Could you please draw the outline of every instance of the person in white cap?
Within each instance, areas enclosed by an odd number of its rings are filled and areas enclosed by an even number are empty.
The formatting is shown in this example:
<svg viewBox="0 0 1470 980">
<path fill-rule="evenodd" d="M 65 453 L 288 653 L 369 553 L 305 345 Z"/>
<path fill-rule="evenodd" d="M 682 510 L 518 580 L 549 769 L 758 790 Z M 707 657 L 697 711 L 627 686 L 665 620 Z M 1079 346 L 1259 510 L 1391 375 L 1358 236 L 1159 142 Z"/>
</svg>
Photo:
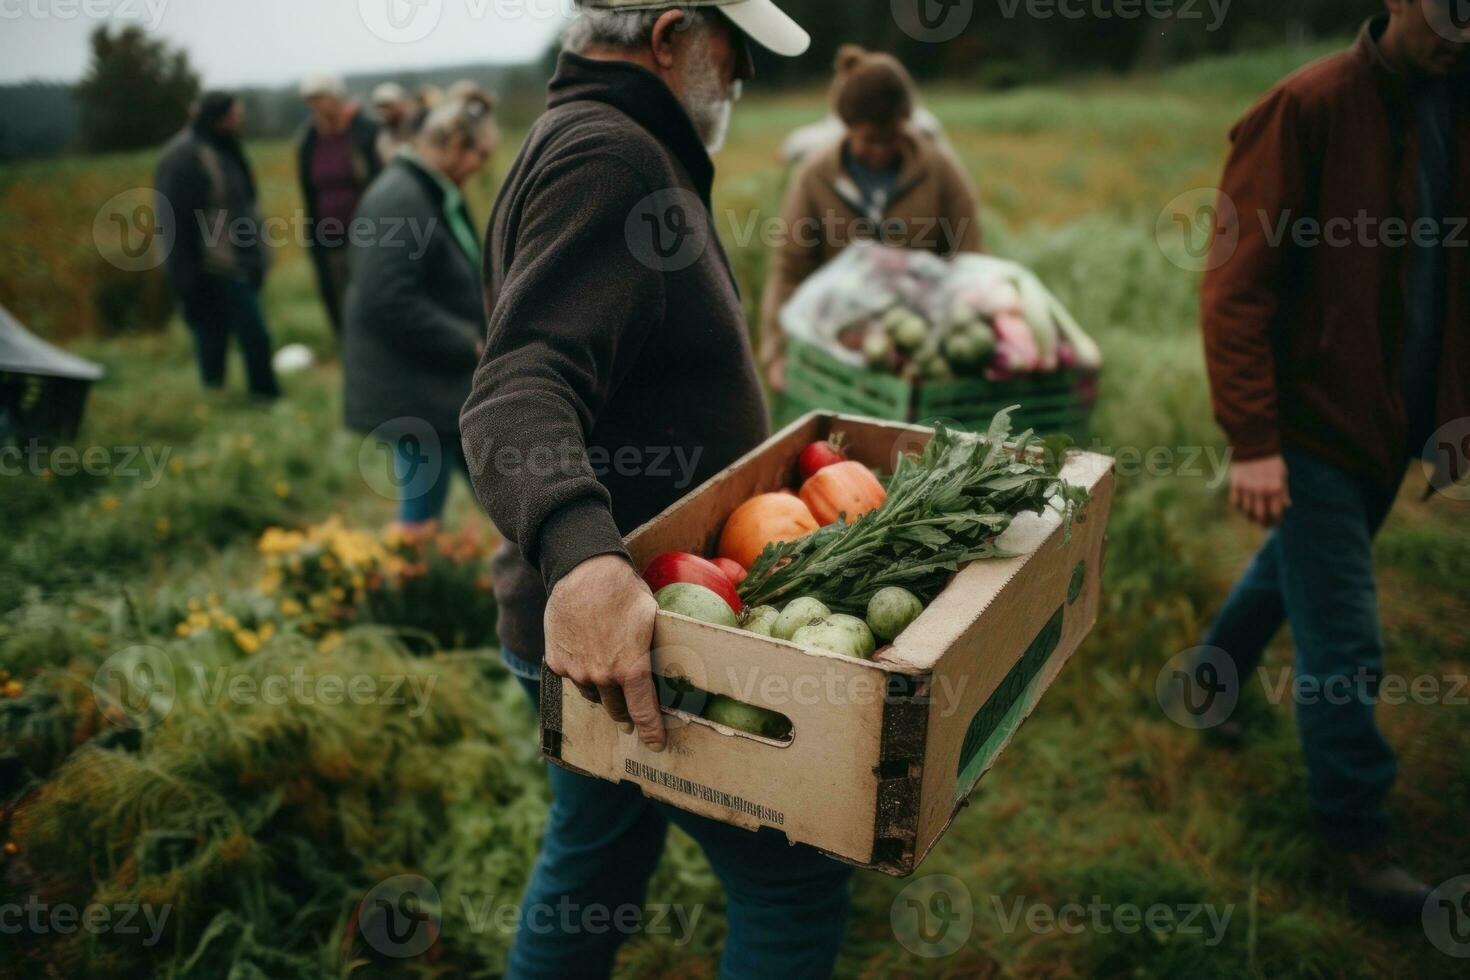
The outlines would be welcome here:
<svg viewBox="0 0 1470 980">
<path fill-rule="evenodd" d="M 377 148 L 380 161 L 386 166 L 396 154 L 400 147 L 407 145 L 412 139 L 412 126 L 415 114 L 415 107 L 403 86 L 395 82 L 384 82 L 375 88 L 372 95 L 372 106 L 379 128 Z"/>
<path fill-rule="evenodd" d="M 490 322 L 486 348 L 460 419 L 464 448 L 478 496 L 508 540 L 493 564 L 503 658 L 536 702 L 543 662 L 562 685 L 600 703 L 627 734 L 630 754 L 678 749 L 679 732 L 665 733 L 649 650 L 658 605 L 624 550 L 623 536 L 766 439 L 768 418 L 737 286 L 710 212 L 714 152 L 723 142 L 741 86 L 755 74 L 749 41 L 792 57 L 807 50 L 809 35 L 769 0 L 678 2 L 586 0 L 567 36 L 544 112 L 504 181 L 485 248 Z M 697 840 L 726 889 L 727 934 L 720 971 L 723 977 L 819 977 L 831 974 L 844 938 L 852 869 L 768 829 L 756 833 L 648 800 L 638 789 L 553 767 L 549 776 L 554 799 L 505 974 L 511 978 L 608 976 L 622 942 L 642 929 L 642 905 L 671 823 Z M 658 464 L 655 457 L 685 460 L 683 468 Z"/>
<path fill-rule="evenodd" d="M 334 334 L 340 336 L 348 281 L 348 257 L 349 228 L 362 194 L 383 168 L 377 145 L 378 128 L 357 103 L 349 100 L 344 82 L 330 75 L 308 78 L 300 89 L 311 113 L 297 138 L 298 175 L 309 229 L 307 244 L 317 276 L 320 293 Z"/>
</svg>

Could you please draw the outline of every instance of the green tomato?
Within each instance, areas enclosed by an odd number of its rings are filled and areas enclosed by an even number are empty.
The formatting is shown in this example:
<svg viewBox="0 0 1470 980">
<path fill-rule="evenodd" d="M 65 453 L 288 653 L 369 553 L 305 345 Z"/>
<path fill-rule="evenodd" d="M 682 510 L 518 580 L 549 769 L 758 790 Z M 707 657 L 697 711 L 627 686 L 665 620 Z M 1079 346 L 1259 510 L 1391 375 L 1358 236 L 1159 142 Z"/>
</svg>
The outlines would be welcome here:
<svg viewBox="0 0 1470 980">
<path fill-rule="evenodd" d="M 781 613 L 773 628 L 773 637 L 783 640 L 791 640 L 798 629 L 831 614 L 831 610 L 817 599 L 810 597 L 802 597 L 791 601 Z"/>
<path fill-rule="evenodd" d="M 660 609 L 717 625 L 738 628 L 738 620 L 727 602 L 709 588 L 689 583 L 674 583 L 663 588 L 654 596 Z"/>
<path fill-rule="evenodd" d="M 875 649 L 873 638 L 866 625 L 852 617 L 829 617 L 800 628 L 792 637 L 792 642 L 804 647 L 813 648 L 857 659 L 868 659 Z M 845 622 L 852 619 L 861 628 L 861 632 L 851 623 Z"/>
<path fill-rule="evenodd" d="M 780 740 L 790 735 L 791 723 L 781 714 L 747 704 L 725 696 L 711 695 L 702 714 L 707 720 L 723 726 L 768 738 Z"/>
<path fill-rule="evenodd" d="M 890 643 L 914 622 L 924 610 L 922 602 L 912 593 L 900 587 L 888 587 L 877 592 L 870 601 L 867 611 L 867 623 L 876 637 L 883 642 Z"/>
<path fill-rule="evenodd" d="M 773 606 L 759 606 L 748 608 L 741 620 L 742 628 L 748 632 L 768 637 L 774 636 L 774 628 L 780 616 L 780 611 Z"/>
</svg>

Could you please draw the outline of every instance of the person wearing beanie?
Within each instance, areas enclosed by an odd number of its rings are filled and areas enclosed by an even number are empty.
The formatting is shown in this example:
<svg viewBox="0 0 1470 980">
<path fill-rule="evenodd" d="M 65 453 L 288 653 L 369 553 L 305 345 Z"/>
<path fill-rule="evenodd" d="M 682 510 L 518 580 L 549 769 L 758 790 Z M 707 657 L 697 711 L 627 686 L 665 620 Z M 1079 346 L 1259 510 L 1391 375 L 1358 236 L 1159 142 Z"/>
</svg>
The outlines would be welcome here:
<svg viewBox="0 0 1470 980">
<path fill-rule="evenodd" d="M 269 401 L 280 395 L 271 360 L 271 343 L 258 298 L 268 264 L 261 239 L 256 182 L 240 140 L 246 114 L 241 100 L 231 92 L 207 92 L 196 104 L 189 125 L 172 140 L 162 153 L 155 180 L 156 192 L 169 207 L 158 210 L 174 217 L 163 222 L 167 273 L 194 338 L 202 381 L 208 389 L 223 387 L 230 336 L 236 337 L 244 357 L 249 390 L 253 397 Z"/>
<path fill-rule="evenodd" d="M 808 158 L 794 174 L 782 211 L 783 242 L 774 254 L 762 303 L 761 360 L 768 382 L 778 391 L 784 387 L 784 343 L 779 324 L 779 314 L 801 283 L 855 241 L 873 240 L 889 246 L 926 250 L 942 256 L 981 251 L 982 241 L 976 191 L 954 156 L 936 140 L 917 131 L 912 124 L 918 98 L 910 75 L 896 58 L 848 44 L 839 50 L 831 96 L 832 107 L 845 128 L 840 139 Z"/>
<path fill-rule="evenodd" d="M 378 127 L 357 102 L 349 101 L 344 83 L 333 76 L 308 78 L 300 90 L 311 112 L 297 139 L 298 174 L 308 225 L 307 245 L 316 273 L 320 292 L 334 335 L 341 333 L 348 278 L 348 233 L 359 201 L 383 167 L 378 147 Z"/>
</svg>

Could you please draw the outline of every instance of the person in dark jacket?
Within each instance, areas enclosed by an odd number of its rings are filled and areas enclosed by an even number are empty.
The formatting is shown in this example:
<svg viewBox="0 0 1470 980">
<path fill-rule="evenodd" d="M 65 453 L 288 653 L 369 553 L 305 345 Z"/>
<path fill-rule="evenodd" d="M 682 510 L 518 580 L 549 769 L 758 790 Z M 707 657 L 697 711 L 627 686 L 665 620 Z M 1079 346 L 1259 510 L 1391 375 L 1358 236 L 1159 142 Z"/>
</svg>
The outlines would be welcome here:
<svg viewBox="0 0 1470 980">
<path fill-rule="evenodd" d="M 1367 23 L 1354 47 L 1306 67 L 1270 91 L 1237 125 L 1221 186 L 1220 219 L 1203 291 L 1203 327 L 1215 412 L 1232 446 L 1231 497 L 1238 509 L 1273 531 L 1204 639 L 1199 678 L 1251 677 L 1273 635 L 1289 622 L 1301 692 L 1294 708 L 1308 771 L 1307 796 L 1318 827 L 1341 860 L 1350 892 L 1364 909 L 1389 919 L 1418 922 L 1428 890 L 1391 858 L 1385 803 L 1396 774 L 1396 757 L 1375 723 L 1374 708 L 1384 667 L 1372 554 L 1373 538 L 1389 513 L 1411 460 L 1439 451 L 1431 437 L 1437 428 L 1470 415 L 1470 270 L 1460 217 L 1470 208 L 1470 89 L 1464 33 L 1451 29 L 1445 0 L 1386 0 L 1390 12 Z M 1237 721 L 1228 737 L 1244 735 Z"/>
<path fill-rule="evenodd" d="M 347 425 L 382 439 L 394 455 L 395 486 L 401 498 L 400 524 L 411 529 L 441 517 L 453 472 L 465 468 L 459 431 L 459 412 L 467 397 L 485 332 L 484 298 L 480 278 L 480 229 L 468 211 L 461 190 L 467 181 L 484 170 L 493 155 L 499 135 L 488 100 L 472 98 L 449 101 L 430 113 L 413 142 L 399 152 L 360 203 L 357 220 L 376 233 L 353 246 L 343 342 L 344 400 Z"/>
<path fill-rule="evenodd" d="M 349 280 L 348 265 L 349 230 L 360 199 L 383 168 L 378 146 L 378 127 L 358 103 L 348 100 L 344 83 L 331 76 L 307 79 L 301 90 L 311 113 L 297 140 L 297 167 L 308 227 L 307 244 L 333 333 L 341 334 L 343 310 Z"/>
<path fill-rule="evenodd" d="M 769 0 L 748 0 L 681 10 L 675 0 L 588 0 L 567 38 L 543 113 L 509 173 L 493 214 L 485 269 L 491 306 L 489 341 L 460 421 L 475 490 L 509 543 L 495 562 L 504 660 L 535 700 L 542 661 L 636 732 L 651 752 L 667 744 L 649 658 L 656 603 L 624 549 L 623 536 L 764 440 L 769 424 L 738 290 L 710 210 L 714 150 L 722 143 L 741 84 L 754 73 L 746 35 L 779 54 L 798 55 L 810 38 Z M 652 802 L 636 788 L 551 768 L 554 801 L 523 907 L 523 919 L 506 968 L 508 977 L 607 976 L 631 925 L 591 931 L 545 914 L 554 908 L 640 908 L 671 821 L 697 839 L 727 890 L 728 931 L 721 976 L 816 977 L 830 975 L 845 932 L 851 869 L 808 849 Z M 693 460 L 688 473 L 676 474 L 651 456 Z"/>
<path fill-rule="evenodd" d="M 280 393 L 272 365 L 271 343 L 258 298 L 268 266 L 261 236 L 255 179 L 239 139 L 246 119 L 243 103 L 230 92 L 209 92 L 200 99 L 189 125 L 165 148 L 156 173 L 155 186 L 174 218 L 165 224 L 166 270 L 195 340 L 198 363 L 204 386 L 216 390 L 224 385 L 230 336 L 234 336 L 242 350 L 250 394 L 259 399 L 274 399 Z"/>
</svg>

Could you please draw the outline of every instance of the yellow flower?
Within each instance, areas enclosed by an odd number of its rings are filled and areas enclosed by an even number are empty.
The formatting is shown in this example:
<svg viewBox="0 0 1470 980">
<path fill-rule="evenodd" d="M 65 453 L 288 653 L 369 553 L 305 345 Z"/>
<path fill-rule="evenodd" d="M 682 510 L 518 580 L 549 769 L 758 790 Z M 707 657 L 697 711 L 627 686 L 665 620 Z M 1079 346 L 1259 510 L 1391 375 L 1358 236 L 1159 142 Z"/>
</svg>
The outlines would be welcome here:
<svg viewBox="0 0 1470 980">
<path fill-rule="evenodd" d="M 330 652 L 338 646 L 342 639 L 342 633 L 335 631 L 331 631 L 324 635 L 318 643 L 318 651 L 325 653 Z"/>
<path fill-rule="evenodd" d="M 260 627 L 258 631 L 261 642 L 264 643 L 273 638 L 276 632 L 276 627 L 274 623 L 267 622 Z"/>
<path fill-rule="evenodd" d="M 345 602 L 347 595 L 346 590 L 340 587 L 333 587 L 329 593 L 333 601 L 340 603 Z"/>
<path fill-rule="evenodd" d="M 289 496 L 290 492 L 289 484 L 284 481 L 279 481 L 274 484 L 274 493 L 281 498 L 285 498 Z"/>
<path fill-rule="evenodd" d="M 156 534 L 160 538 L 167 538 L 171 532 L 171 520 L 167 517 L 159 517 L 155 523 Z"/>
<path fill-rule="evenodd" d="M 239 630 L 234 633 L 233 639 L 238 648 L 247 655 L 255 653 L 261 645 L 261 640 L 256 632 L 248 630 Z"/>
<path fill-rule="evenodd" d="M 3 689 L 0 689 L 6 698 L 18 698 L 22 696 L 24 692 L 24 687 L 19 681 L 11 680 L 4 684 Z"/>
<path fill-rule="evenodd" d="M 187 622 L 180 622 L 175 629 L 176 634 L 180 637 L 188 637 L 192 634 L 192 630 Z"/>
<path fill-rule="evenodd" d="M 202 609 L 202 605 L 197 598 L 191 598 L 187 601 L 186 608 L 191 611 L 197 611 Z"/>
<path fill-rule="evenodd" d="M 118 498 L 112 495 L 106 495 L 99 501 L 99 505 L 104 512 L 111 513 L 117 511 L 120 505 Z"/>
<path fill-rule="evenodd" d="M 186 465 L 183 459 L 175 458 L 169 461 L 168 468 L 170 473 L 176 476 L 183 474 L 186 469 Z"/>
<path fill-rule="evenodd" d="M 280 612 L 283 616 L 290 617 L 300 616 L 304 611 L 302 605 L 296 600 L 292 598 L 286 598 L 281 601 L 279 605 Z"/>
<path fill-rule="evenodd" d="M 208 614 L 202 611 L 194 611 L 189 614 L 186 621 L 190 627 L 197 630 L 201 630 L 209 628 L 210 624 L 210 618 Z"/>
</svg>

